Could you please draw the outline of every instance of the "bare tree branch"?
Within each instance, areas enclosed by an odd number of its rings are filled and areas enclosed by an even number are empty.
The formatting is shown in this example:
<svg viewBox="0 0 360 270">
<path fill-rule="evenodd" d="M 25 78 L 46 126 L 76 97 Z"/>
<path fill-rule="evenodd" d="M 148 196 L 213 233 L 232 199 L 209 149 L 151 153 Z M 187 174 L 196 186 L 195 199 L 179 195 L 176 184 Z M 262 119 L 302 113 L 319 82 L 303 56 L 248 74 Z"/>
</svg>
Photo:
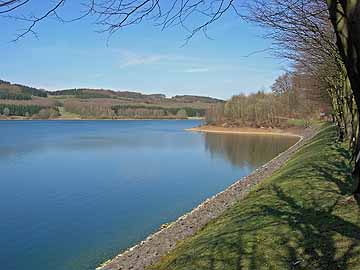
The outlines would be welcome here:
<svg viewBox="0 0 360 270">
<path fill-rule="evenodd" d="M 237 10 L 237 3 L 244 0 L 166 0 L 83 0 L 83 6 L 87 9 L 82 15 L 75 18 L 66 20 L 59 14 L 58 9 L 64 5 L 67 0 L 57 0 L 54 6 L 43 14 L 35 16 L 28 12 L 24 15 L 13 14 L 16 10 L 24 9 L 26 4 L 30 4 L 31 0 L 14 0 L 10 1 L 0 1 L 0 14 L 6 15 L 6 18 L 8 18 L 30 22 L 27 28 L 18 35 L 15 40 L 16 41 L 30 33 L 34 33 L 34 28 L 39 22 L 52 15 L 61 22 L 70 22 L 81 19 L 92 14 L 96 16 L 96 24 L 102 28 L 98 32 L 107 32 L 110 36 L 125 27 L 132 25 L 138 24 L 145 20 L 152 22 L 163 30 L 170 27 L 179 26 L 186 30 L 189 33 L 186 40 L 188 40 L 199 32 L 203 32 L 204 35 L 209 38 L 207 31 L 209 26 L 223 17 L 225 13 L 234 12 L 240 16 Z M 191 16 L 198 22 L 194 25 L 190 25 L 189 20 Z"/>
</svg>

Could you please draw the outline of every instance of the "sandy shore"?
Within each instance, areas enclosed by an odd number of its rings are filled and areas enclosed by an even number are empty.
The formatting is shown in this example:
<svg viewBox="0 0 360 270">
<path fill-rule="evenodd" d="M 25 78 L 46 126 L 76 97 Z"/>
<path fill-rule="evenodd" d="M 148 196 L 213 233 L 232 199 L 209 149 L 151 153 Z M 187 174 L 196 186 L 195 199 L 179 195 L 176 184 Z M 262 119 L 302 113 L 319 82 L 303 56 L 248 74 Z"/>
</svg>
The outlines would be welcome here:
<svg viewBox="0 0 360 270">
<path fill-rule="evenodd" d="M 178 242 L 183 240 L 193 235 L 202 228 L 210 221 L 218 217 L 227 209 L 239 200 L 243 199 L 255 185 L 270 176 L 282 166 L 297 150 L 311 139 L 318 131 L 314 128 L 309 128 L 295 133 L 287 131 L 278 132 L 270 131 L 248 130 L 241 129 L 231 130 L 224 130 L 221 128 L 210 129 L 204 127 L 200 128 L 190 129 L 191 131 L 231 133 L 266 134 L 271 134 L 291 136 L 296 136 L 300 137 L 297 143 L 292 146 L 264 165 L 260 167 L 248 176 L 244 177 L 233 184 L 223 191 L 208 199 L 188 213 L 182 216 L 175 221 L 167 225 L 162 227 L 159 231 L 149 236 L 143 241 L 136 245 L 121 253 L 111 260 L 106 262 L 97 268 L 100 270 L 144 270 L 149 266 L 157 262 L 163 256 L 175 248 Z"/>
<path fill-rule="evenodd" d="M 188 129 L 186 130 L 188 131 L 201 132 L 211 133 L 230 134 L 243 134 L 266 135 L 270 135 L 291 136 L 302 137 L 303 129 L 297 128 L 280 129 L 274 128 L 273 129 L 269 128 L 246 128 L 248 127 L 240 128 L 227 128 L 223 127 L 213 126 L 203 125 L 205 126 L 196 127 Z"/>
</svg>

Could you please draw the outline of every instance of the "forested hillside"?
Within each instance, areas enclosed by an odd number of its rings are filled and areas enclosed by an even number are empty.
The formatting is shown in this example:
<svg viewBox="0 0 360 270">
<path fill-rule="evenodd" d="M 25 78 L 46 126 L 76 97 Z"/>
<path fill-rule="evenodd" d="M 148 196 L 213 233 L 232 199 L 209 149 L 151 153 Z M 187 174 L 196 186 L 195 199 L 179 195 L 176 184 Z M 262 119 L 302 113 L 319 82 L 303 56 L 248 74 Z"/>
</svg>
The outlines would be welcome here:
<svg viewBox="0 0 360 270">
<path fill-rule="evenodd" d="M 47 92 L 44 90 L 34 88 L 18 84 L 10 84 L 12 83 L 6 81 L 0 80 L 0 99 L 19 100 L 28 100 L 32 99 L 32 96 L 47 97 Z"/>
<path fill-rule="evenodd" d="M 12 118 L 16 117 L 42 119 L 51 119 L 55 118 L 66 119 L 151 119 L 185 119 L 189 117 L 204 117 L 207 109 L 214 104 L 222 103 L 222 100 L 208 97 L 185 95 L 167 98 L 164 94 L 143 94 L 139 92 L 122 91 L 118 91 L 103 89 L 95 89 L 81 88 L 52 91 L 44 90 L 0 80 L 0 118 Z"/>
</svg>

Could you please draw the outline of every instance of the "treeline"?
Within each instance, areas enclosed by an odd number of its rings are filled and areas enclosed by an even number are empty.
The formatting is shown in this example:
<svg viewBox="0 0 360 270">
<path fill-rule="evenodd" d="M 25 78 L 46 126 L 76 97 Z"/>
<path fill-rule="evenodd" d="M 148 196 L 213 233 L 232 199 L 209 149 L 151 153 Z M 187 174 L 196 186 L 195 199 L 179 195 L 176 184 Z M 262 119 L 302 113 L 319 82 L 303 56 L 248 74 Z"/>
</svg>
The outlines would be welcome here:
<svg viewBox="0 0 360 270">
<path fill-rule="evenodd" d="M 117 91 L 101 89 L 79 88 L 75 88 L 73 89 L 69 89 L 53 91 L 47 91 L 48 95 L 53 96 L 70 96 L 81 99 L 104 98 L 116 99 L 133 100 L 137 100 L 137 102 L 147 103 L 151 104 L 155 101 L 159 102 L 182 103 L 206 103 L 210 104 L 222 102 L 224 101 L 219 99 L 208 97 L 203 96 L 187 95 L 177 95 L 168 99 L 164 94 L 143 94 L 139 92 L 123 91 Z"/>
<path fill-rule="evenodd" d="M 32 98 L 30 94 L 21 93 L 13 92 L 2 90 L 0 88 L 0 99 L 9 100 L 31 100 Z"/>
<path fill-rule="evenodd" d="M 79 115 L 84 118 L 106 118 L 110 119 L 117 118 L 176 118 L 199 117 L 204 117 L 206 109 L 201 109 L 188 107 L 174 108 L 167 108 L 159 106 L 134 105 L 128 104 L 112 105 L 98 103 L 89 101 L 84 101 L 70 100 L 64 102 L 64 107 L 65 111 Z"/>
<path fill-rule="evenodd" d="M 18 84 L 13 84 L 16 86 L 21 88 L 24 93 L 28 93 L 33 96 L 43 97 L 47 97 L 48 96 L 46 91 L 35 88 L 22 85 Z"/>
<path fill-rule="evenodd" d="M 98 118 L 103 119 L 101 118 L 111 119 L 116 117 L 115 113 L 114 112 L 111 108 L 111 106 L 97 103 L 93 102 L 82 101 L 72 100 L 66 100 L 64 103 L 64 107 L 65 111 L 75 114 L 79 115 L 84 118 Z"/>
<path fill-rule="evenodd" d="M 162 107 L 150 106 L 148 107 L 144 106 L 140 106 L 120 105 L 115 105 L 117 106 L 112 106 L 112 109 L 116 115 L 116 116 L 126 118 L 162 118 L 168 115 L 165 110 L 164 111 Z M 185 117 L 187 116 L 182 116 Z"/>
<path fill-rule="evenodd" d="M 314 91 L 315 81 L 310 77 L 297 71 L 293 72 L 288 72 L 278 77 L 271 88 L 272 91 L 268 93 L 261 91 L 247 95 L 243 94 L 236 95 L 223 104 L 218 104 L 212 107 L 207 111 L 205 119 L 208 124 L 223 124 L 233 126 L 262 127 L 285 127 L 291 124 L 290 119 L 305 119 L 304 124 L 307 125 L 311 119 L 318 119 L 321 114 L 330 114 L 330 99 L 319 91 Z"/>
<path fill-rule="evenodd" d="M 75 89 L 69 89 L 54 91 L 48 91 L 48 95 L 59 96 L 73 96 L 80 99 L 104 98 L 119 99 L 141 99 L 149 101 L 156 99 L 164 99 L 167 97 L 162 94 L 151 94 L 147 95 L 140 93 L 136 92 L 124 91 L 118 91 L 99 89 L 73 88 Z"/>
<path fill-rule="evenodd" d="M 10 84 L 12 83 L 6 81 L 0 80 L 0 99 L 17 100 L 30 100 L 32 96 L 45 97 L 47 97 L 47 92 L 43 90 L 38 89 L 31 87 L 18 84 Z"/>
<path fill-rule="evenodd" d="M 0 104 L 0 113 L 4 115 L 5 116 L 22 116 L 27 117 L 32 116 L 38 113 L 44 108 L 38 105 L 25 105 L 5 104 Z"/>
<path fill-rule="evenodd" d="M 177 102 L 192 103 L 198 102 L 211 103 L 217 103 L 222 102 L 224 101 L 216 98 L 202 96 L 190 95 L 177 95 L 173 97 L 170 99 Z"/>
<path fill-rule="evenodd" d="M 20 116 L 35 119 L 51 119 L 60 116 L 60 114 L 58 108 L 54 107 L 45 107 L 37 105 L 29 105 L 7 104 L 0 104 L 0 113 L 3 117 Z"/>
<path fill-rule="evenodd" d="M 100 98 L 116 98 L 116 96 L 111 95 L 105 92 L 105 90 L 93 90 L 83 89 L 79 89 L 73 88 L 75 89 L 70 89 L 54 91 L 48 92 L 49 95 L 56 96 L 62 96 L 64 95 L 73 96 L 77 98 L 83 99 Z M 101 91 L 104 91 L 104 93 L 101 93 Z"/>
<path fill-rule="evenodd" d="M 159 106 L 154 106 L 132 105 L 116 105 L 111 107 L 114 111 L 117 116 L 124 117 L 135 117 L 140 116 L 145 117 L 149 116 L 150 117 L 162 117 L 166 116 L 173 117 L 179 117 L 183 118 L 190 117 L 204 117 L 206 109 L 201 109 L 188 107 L 178 108 L 166 108 Z"/>
</svg>

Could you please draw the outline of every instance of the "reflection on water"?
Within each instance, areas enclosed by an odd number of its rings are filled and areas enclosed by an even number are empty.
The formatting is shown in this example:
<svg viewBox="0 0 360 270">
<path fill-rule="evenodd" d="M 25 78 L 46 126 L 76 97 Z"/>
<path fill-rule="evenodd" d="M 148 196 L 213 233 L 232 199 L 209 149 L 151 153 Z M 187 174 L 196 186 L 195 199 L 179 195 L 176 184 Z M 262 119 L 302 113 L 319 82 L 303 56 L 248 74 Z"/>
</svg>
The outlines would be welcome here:
<svg viewBox="0 0 360 270">
<path fill-rule="evenodd" d="M 82 121 L 76 126 L 71 125 L 76 121 L 66 121 L 70 124 L 63 127 L 51 125 L 44 130 L 44 124 L 37 121 L 20 123 L 14 126 L 12 121 L 2 121 L 0 126 L 1 130 L 9 131 L 1 137 L 0 144 L 0 160 L 3 159 L 13 158 L 20 159 L 27 155 L 39 153 L 46 151 L 92 151 L 119 148 L 129 148 L 134 149 L 146 147 L 155 149 L 171 147 L 177 147 L 190 148 L 194 145 L 199 146 L 199 141 L 194 135 L 192 138 L 183 136 L 177 136 L 179 131 L 183 133 L 183 129 L 177 130 L 150 129 L 144 132 L 140 123 L 136 125 L 127 127 L 123 124 L 116 128 L 106 125 L 102 128 L 103 123 L 99 121 L 91 121 L 100 126 L 99 130 L 88 130 L 86 121 Z M 26 130 L 26 134 L 21 134 L 28 125 L 31 130 Z M 63 120 L 55 122 L 63 124 Z M 176 139 L 176 146 L 174 146 L 174 139 Z M 197 123 L 195 120 L 190 123 Z M 8 125 L 12 129 L 7 129 Z M 41 122 L 49 123 L 48 121 Z"/>
<path fill-rule="evenodd" d="M 184 129 L 199 125 L 199 121 L 0 121 L 0 255 L 1 269 L 18 270 L 93 270 L 98 264 L 146 237 L 150 233 L 158 229 L 161 224 L 174 220 L 209 197 L 224 189 L 237 179 L 249 174 L 257 167 L 272 158 L 295 142 L 295 138 L 264 136 L 205 134 L 184 131 Z"/>
<path fill-rule="evenodd" d="M 205 133 L 203 135 L 205 139 L 205 144 L 206 150 L 210 152 L 212 156 L 220 156 L 231 162 L 235 166 L 243 167 L 248 166 L 255 168 L 260 166 L 270 160 L 278 154 L 286 150 L 289 146 L 294 144 L 299 139 L 296 137 L 289 137 L 273 135 L 257 135 L 245 134 L 227 134 Z"/>
</svg>

